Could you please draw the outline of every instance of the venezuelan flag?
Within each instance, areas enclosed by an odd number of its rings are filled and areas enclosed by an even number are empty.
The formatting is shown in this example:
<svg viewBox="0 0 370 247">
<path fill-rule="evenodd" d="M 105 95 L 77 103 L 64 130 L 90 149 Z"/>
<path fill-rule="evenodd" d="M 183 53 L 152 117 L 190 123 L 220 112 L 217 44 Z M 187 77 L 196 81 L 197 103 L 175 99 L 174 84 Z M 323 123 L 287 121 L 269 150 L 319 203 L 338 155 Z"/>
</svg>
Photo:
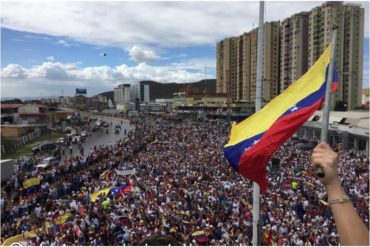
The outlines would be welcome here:
<svg viewBox="0 0 370 247">
<path fill-rule="evenodd" d="M 23 188 L 26 189 L 27 189 L 32 186 L 36 186 L 40 184 L 40 178 L 38 177 L 33 177 L 35 178 L 31 178 L 27 180 L 24 182 L 23 183 Z"/>
<path fill-rule="evenodd" d="M 111 186 L 109 187 L 107 187 L 92 194 L 91 193 L 90 200 L 91 202 L 95 202 L 98 197 L 98 196 L 103 195 L 108 195 L 109 191 L 114 187 Z"/>
<path fill-rule="evenodd" d="M 23 190 L 22 195 L 23 196 L 32 196 L 37 193 L 40 189 L 40 185 L 33 185 L 35 186 L 27 187 L 29 188 Z"/>
<path fill-rule="evenodd" d="M 281 94 L 276 97 L 262 109 L 238 124 L 232 126 L 229 142 L 224 146 L 224 154 L 230 165 L 244 177 L 258 183 L 260 187 L 261 194 L 265 192 L 267 187 L 266 174 L 266 166 L 269 159 L 279 146 L 292 136 L 324 102 L 326 88 L 327 74 L 330 61 L 330 57 L 331 43 L 324 52 L 311 68 L 304 75 L 291 85 Z M 338 76 L 334 70 L 332 89 L 334 93 L 338 85 Z"/>
<path fill-rule="evenodd" d="M 199 243 L 207 242 L 207 238 L 205 234 L 204 230 L 200 230 L 202 231 L 196 231 L 192 233 L 192 238 L 193 236 L 195 240 Z"/>
<path fill-rule="evenodd" d="M 112 188 L 111 188 L 109 192 L 109 194 L 111 194 L 116 197 L 119 196 L 123 196 L 124 193 L 129 192 L 130 192 L 132 187 L 130 184 L 126 184 L 118 187 Z"/>
</svg>

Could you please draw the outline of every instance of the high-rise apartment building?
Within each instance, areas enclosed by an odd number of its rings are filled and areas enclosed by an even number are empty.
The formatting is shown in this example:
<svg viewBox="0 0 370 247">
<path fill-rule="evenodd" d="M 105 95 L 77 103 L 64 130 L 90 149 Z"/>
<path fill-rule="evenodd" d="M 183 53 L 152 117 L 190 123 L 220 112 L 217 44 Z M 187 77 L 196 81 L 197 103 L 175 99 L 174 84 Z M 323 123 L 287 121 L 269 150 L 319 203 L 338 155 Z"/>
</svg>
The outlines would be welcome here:
<svg viewBox="0 0 370 247">
<path fill-rule="evenodd" d="M 308 44 L 308 66 L 311 66 L 318 58 L 325 48 L 331 42 L 331 35 L 333 24 L 335 24 L 337 28 L 335 59 L 340 83 L 340 85 L 334 97 L 333 104 L 340 101 L 344 102 L 348 109 L 354 109 L 361 106 L 361 102 L 363 63 L 363 50 L 364 28 L 364 10 L 360 5 L 352 4 L 343 4 L 343 2 L 327 2 L 315 8 L 310 12 L 309 19 Z"/>
<path fill-rule="evenodd" d="M 116 105 L 120 104 L 121 105 L 128 105 L 130 101 L 130 84 L 121 84 L 120 86 L 119 84 L 117 88 L 114 88 L 114 100 Z"/>
<path fill-rule="evenodd" d="M 244 101 L 251 102 L 255 101 L 257 56 L 257 42 L 258 30 L 255 29 L 240 36 L 225 39 L 217 44 L 217 93 L 228 93 L 231 99 L 235 101 Z M 270 22 L 265 24 L 264 29 L 264 35 L 263 88 L 263 100 L 268 101 L 278 95 L 279 71 L 279 50 L 280 22 Z"/>
<path fill-rule="evenodd" d="M 236 74 L 237 72 L 236 67 L 237 63 L 236 50 L 236 45 L 238 41 L 238 37 L 233 37 L 231 38 L 227 38 L 217 44 L 217 72 L 216 93 L 228 93 L 232 99 L 236 98 Z"/>
<path fill-rule="evenodd" d="M 338 103 L 345 104 L 348 110 L 361 106 L 361 99 L 363 64 L 364 16 L 364 9 L 359 5 L 351 3 L 333 2 L 324 3 L 308 12 L 301 12 L 283 20 L 280 27 L 274 22 L 265 23 L 265 39 L 263 61 L 263 97 L 267 102 L 284 90 L 293 82 L 302 76 L 316 61 L 330 42 L 333 24 L 337 25 L 337 32 L 335 58 L 340 84 L 333 100 L 333 107 Z M 257 46 L 257 28 L 238 37 L 227 38 L 217 44 L 217 93 L 229 93 L 232 100 L 253 102 L 255 100 L 256 80 Z"/>
<path fill-rule="evenodd" d="M 148 84 L 144 81 L 141 81 L 137 84 L 132 85 L 131 90 L 131 100 L 134 102 L 138 99 L 140 103 L 149 103 L 150 101 L 150 85 Z"/>
<path fill-rule="evenodd" d="M 283 20 L 281 24 L 280 45 L 280 92 L 284 91 L 290 84 L 298 79 L 307 71 L 308 67 L 307 53 L 308 49 L 308 32 L 309 12 L 301 12 Z"/>
</svg>

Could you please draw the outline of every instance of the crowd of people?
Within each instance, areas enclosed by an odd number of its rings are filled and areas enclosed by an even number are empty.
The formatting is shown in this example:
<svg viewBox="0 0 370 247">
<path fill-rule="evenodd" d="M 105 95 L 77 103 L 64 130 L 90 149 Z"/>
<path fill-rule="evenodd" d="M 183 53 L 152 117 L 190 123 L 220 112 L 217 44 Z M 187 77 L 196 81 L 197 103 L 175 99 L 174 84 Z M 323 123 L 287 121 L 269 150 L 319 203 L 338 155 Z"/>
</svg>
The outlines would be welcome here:
<svg viewBox="0 0 370 247">
<path fill-rule="evenodd" d="M 1 241 L 13 236 L 34 230 L 35 234 L 25 238 L 26 245 L 139 245 L 145 239 L 158 234 L 170 236 L 182 245 L 252 245 L 252 222 L 253 186 L 251 182 L 243 178 L 226 163 L 223 154 L 223 147 L 227 140 L 230 127 L 226 121 L 200 122 L 150 118 L 136 122 L 136 128 L 123 139 L 114 144 L 94 147 L 87 155 L 80 154 L 63 161 L 56 167 L 41 171 L 36 169 L 17 171 L 9 183 L 10 191 L 15 190 L 15 193 L 7 193 L 4 188 L 1 197 Z M 311 173 L 310 151 L 296 149 L 297 139 L 291 139 L 276 151 L 273 157 L 279 159 L 280 165 L 270 163 L 268 167 L 268 191 L 260 198 L 260 245 L 338 245 L 338 235 L 324 188 Z M 369 215 L 369 179 L 367 167 L 368 159 L 365 152 L 339 149 L 339 167 L 343 185 L 365 223 L 368 225 Z M 39 192 L 25 198 L 22 193 L 22 183 L 27 179 L 36 176 L 42 178 Z M 91 200 L 93 194 L 107 188 L 121 188 L 125 186 L 131 188 L 123 193 L 104 193 Z M 135 174 L 123 175 L 119 171 L 131 171 Z"/>
</svg>

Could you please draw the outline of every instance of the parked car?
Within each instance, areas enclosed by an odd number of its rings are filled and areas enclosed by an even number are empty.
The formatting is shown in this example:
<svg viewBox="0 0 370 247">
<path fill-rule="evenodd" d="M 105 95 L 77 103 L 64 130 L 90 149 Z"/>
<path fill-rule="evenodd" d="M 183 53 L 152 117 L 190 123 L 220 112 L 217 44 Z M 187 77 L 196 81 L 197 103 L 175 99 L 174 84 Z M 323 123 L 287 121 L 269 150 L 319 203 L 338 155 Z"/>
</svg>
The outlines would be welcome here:
<svg viewBox="0 0 370 247">
<path fill-rule="evenodd" d="M 71 133 L 74 129 L 71 127 L 67 127 L 61 131 L 65 132 L 63 133 Z"/>
<path fill-rule="evenodd" d="M 55 142 L 58 144 L 64 144 L 65 142 L 64 138 L 60 138 Z"/>
<path fill-rule="evenodd" d="M 38 168 L 47 168 L 51 166 L 54 166 L 59 164 L 59 162 L 56 157 L 49 157 L 44 159 L 35 167 Z"/>
<path fill-rule="evenodd" d="M 37 154 L 41 152 L 49 151 L 53 151 L 57 148 L 55 143 L 53 142 L 45 142 L 47 143 L 43 143 L 37 146 L 32 148 L 32 152 L 35 154 Z"/>
</svg>

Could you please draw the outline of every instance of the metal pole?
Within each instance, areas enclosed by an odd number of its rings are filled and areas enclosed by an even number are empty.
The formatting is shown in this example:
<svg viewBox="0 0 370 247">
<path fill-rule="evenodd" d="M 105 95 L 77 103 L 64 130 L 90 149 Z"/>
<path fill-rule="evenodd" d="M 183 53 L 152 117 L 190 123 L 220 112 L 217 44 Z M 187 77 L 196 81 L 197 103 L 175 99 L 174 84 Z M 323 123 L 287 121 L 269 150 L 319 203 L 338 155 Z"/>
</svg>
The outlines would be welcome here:
<svg viewBox="0 0 370 247">
<path fill-rule="evenodd" d="M 230 100 L 231 102 L 230 97 L 230 85 L 229 74 L 229 70 L 226 71 L 227 83 L 227 122 L 230 123 Z"/>
<path fill-rule="evenodd" d="M 264 1 L 261 1 L 259 11 L 259 22 L 258 35 L 257 58 L 257 66 L 256 95 L 255 112 L 257 112 L 261 109 L 262 103 L 262 71 L 263 61 L 264 27 Z M 252 242 L 253 246 L 258 246 L 258 229 L 260 201 L 260 188 L 258 184 L 254 182 L 253 185 L 253 237 Z"/>
<path fill-rule="evenodd" d="M 321 133 L 321 141 L 323 141 L 327 142 L 328 131 L 329 119 L 330 110 L 331 98 L 331 88 L 333 77 L 334 65 L 335 59 L 336 37 L 336 31 L 337 27 L 333 24 L 332 37 L 332 42 L 330 62 L 329 66 L 328 77 L 326 87 L 325 98 L 323 112 L 322 128 Z M 323 168 L 321 166 L 317 166 L 316 171 L 316 176 L 322 179 L 325 175 Z"/>
<path fill-rule="evenodd" d="M 259 21 L 258 36 L 257 57 L 257 63 L 256 84 L 256 101 L 255 106 L 256 112 L 260 110 L 262 105 L 262 81 L 263 77 L 262 72 L 263 60 L 263 56 L 264 36 L 264 1 L 260 1 L 260 10 L 259 17 L 260 15 Z"/>
</svg>

